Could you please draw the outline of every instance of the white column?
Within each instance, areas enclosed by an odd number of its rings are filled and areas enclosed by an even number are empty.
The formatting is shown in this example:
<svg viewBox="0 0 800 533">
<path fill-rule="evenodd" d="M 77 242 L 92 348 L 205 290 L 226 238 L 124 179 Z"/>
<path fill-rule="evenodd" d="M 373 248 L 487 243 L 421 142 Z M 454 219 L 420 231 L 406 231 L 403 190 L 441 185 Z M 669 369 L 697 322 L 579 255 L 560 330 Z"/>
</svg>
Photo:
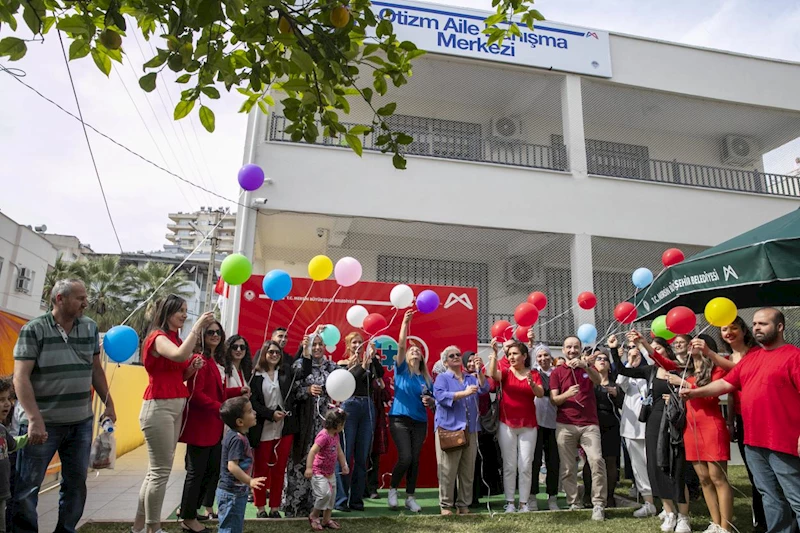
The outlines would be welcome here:
<svg viewBox="0 0 800 533">
<path fill-rule="evenodd" d="M 577 297 L 581 292 L 588 291 L 594 292 L 593 281 L 592 246 L 591 235 L 583 234 L 575 234 L 573 238 L 571 249 L 571 277 L 572 301 L 577 303 Z M 595 316 L 594 309 L 590 310 L 584 310 L 576 305 L 574 315 L 575 330 L 580 325 L 584 323 L 589 323 L 594 324 Z"/>
<path fill-rule="evenodd" d="M 579 179 L 584 179 L 588 177 L 585 142 L 584 126 L 580 76 L 568 73 L 563 80 L 561 94 L 563 133 L 569 168 L 574 178 Z"/>
</svg>

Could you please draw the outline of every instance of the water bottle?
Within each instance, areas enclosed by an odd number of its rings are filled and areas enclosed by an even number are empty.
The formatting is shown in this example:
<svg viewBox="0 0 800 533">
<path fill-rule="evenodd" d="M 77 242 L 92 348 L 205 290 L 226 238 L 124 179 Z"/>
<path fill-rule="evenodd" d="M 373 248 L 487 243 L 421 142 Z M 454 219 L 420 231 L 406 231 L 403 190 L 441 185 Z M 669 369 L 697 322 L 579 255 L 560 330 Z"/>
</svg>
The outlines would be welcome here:
<svg viewBox="0 0 800 533">
<path fill-rule="evenodd" d="M 113 433 L 115 429 L 113 421 L 109 418 L 105 418 L 101 423 L 101 427 L 103 432 Z"/>
</svg>

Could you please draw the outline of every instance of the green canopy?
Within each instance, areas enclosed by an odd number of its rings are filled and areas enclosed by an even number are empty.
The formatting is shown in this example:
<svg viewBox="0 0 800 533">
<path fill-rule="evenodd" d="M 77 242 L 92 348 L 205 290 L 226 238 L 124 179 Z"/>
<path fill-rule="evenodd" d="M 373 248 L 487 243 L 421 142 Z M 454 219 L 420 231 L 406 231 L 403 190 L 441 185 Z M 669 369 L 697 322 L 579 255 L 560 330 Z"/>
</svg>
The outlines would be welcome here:
<svg viewBox="0 0 800 533">
<path fill-rule="evenodd" d="M 708 301 L 717 296 L 724 296 L 732 300 L 739 308 L 800 305 L 800 208 L 783 216 L 707 250 L 665 270 L 646 288 L 641 290 L 630 301 L 636 304 L 639 320 L 650 319 L 663 314 L 675 306 L 686 306 L 698 313 L 702 313 Z"/>
</svg>

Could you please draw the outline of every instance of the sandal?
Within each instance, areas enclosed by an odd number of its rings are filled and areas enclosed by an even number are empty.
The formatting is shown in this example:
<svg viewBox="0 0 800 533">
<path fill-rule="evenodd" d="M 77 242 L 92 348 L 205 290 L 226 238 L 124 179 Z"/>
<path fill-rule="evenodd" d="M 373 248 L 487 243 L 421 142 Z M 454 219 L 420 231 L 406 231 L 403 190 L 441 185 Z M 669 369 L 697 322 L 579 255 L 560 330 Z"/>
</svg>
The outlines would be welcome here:
<svg viewBox="0 0 800 533">
<path fill-rule="evenodd" d="M 313 518 L 309 517 L 309 520 L 312 530 L 317 531 L 322 531 L 325 529 L 324 528 L 320 522 L 320 518 Z"/>
<path fill-rule="evenodd" d="M 325 528 L 334 530 L 338 530 L 342 528 L 341 527 L 337 522 L 332 519 L 331 519 L 326 523 L 321 525 Z"/>
</svg>

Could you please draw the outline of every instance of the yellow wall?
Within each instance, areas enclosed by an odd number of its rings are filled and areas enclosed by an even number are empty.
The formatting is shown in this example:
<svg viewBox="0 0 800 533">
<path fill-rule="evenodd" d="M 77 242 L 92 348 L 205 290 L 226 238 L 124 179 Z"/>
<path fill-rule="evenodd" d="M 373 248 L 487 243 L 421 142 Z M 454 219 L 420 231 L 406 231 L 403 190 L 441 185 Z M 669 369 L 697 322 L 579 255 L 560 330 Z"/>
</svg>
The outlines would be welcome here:
<svg viewBox="0 0 800 533">
<path fill-rule="evenodd" d="M 109 361 L 106 371 L 106 376 L 109 381 L 117 417 L 115 428 L 115 434 L 117 446 L 117 457 L 135 449 L 144 443 L 144 437 L 139 425 L 139 415 L 143 401 L 142 397 L 148 382 L 148 376 L 143 366 L 127 365 L 118 365 Z"/>
</svg>

